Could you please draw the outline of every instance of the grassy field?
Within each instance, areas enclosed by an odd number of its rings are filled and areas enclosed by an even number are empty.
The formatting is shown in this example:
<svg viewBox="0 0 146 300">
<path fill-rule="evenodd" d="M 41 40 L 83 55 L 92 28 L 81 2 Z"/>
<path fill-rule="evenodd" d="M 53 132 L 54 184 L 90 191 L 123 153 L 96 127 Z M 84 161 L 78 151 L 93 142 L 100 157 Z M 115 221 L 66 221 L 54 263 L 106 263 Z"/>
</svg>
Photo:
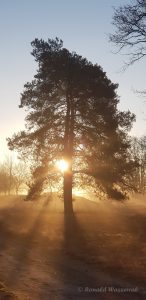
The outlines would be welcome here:
<svg viewBox="0 0 146 300">
<path fill-rule="evenodd" d="M 16 197 L 0 196 L 0 266 L 0 299 L 43 300 L 48 300 L 101 299 L 132 299 L 137 300 L 146 298 L 146 236 L 145 232 L 146 224 L 146 202 L 144 197 L 136 196 L 132 200 L 122 203 L 111 201 L 101 201 L 97 203 L 81 198 L 77 198 L 74 202 L 74 215 L 69 223 L 64 219 L 63 208 L 63 201 L 56 197 L 52 198 L 42 197 L 38 202 L 29 202 L 23 201 L 23 197 Z"/>
</svg>

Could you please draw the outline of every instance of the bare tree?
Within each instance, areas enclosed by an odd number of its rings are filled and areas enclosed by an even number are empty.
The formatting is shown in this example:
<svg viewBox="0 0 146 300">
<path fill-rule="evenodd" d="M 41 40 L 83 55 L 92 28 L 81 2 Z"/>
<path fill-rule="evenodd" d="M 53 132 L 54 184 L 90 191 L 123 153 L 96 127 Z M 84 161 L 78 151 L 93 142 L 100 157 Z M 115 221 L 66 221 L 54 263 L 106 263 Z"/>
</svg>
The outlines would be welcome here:
<svg viewBox="0 0 146 300">
<path fill-rule="evenodd" d="M 144 136 L 140 138 L 133 137 L 131 143 L 131 155 L 133 160 L 137 162 L 137 167 L 133 173 L 133 176 L 131 177 L 131 181 L 133 181 L 135 185 L 136 190 L 143 193 L 146 192 L 146 136 Z"/>
<path fill-rule="evenodd" d="M 15 193 L 17 194 L 21 191 L 27 190 L 28 189 L 28 185 L 27 183 L 31 181 L 31 172 L 30 174 L 28 163 L 26 166 L 26 163 L 21 161 L 15 161 L 12 156 L 6 156 L 3 162 L 0 167 L 0 192 L 4 193 L 8 193 L 10 195 L 11 193 Z"/>
<path fill-rule="evenodd" d="M 0 167 L 0 193 L 5 194 L 8 192 L 9 188 L 9 177 L 5 170 L 4 169 L 2 165 Z"/>
<path fill-rule="evenodd" d="M 29 179 L 30 181 L 30 173 L 26 166 L 26 164 L 20 161 L 19 161 L 13 165 L 13 172 L 12 170 L 14 181 L 14 188 L 17 195 L 20 191 L 22 191 L 27 190 L 27 183 Z"/>
<path fill-rule="evenodd" d="M 115 32 L 114 34 L 110 34 L 110 41 L 114 43 L 118 48 L 119 51 L 125 49 L 127 50 L 128 60 L 125 66 L 125 67 L 130 65 L 146 56 L 146 0 L 133 0 L 131 3 L 120 7 L 114 10 L 113 23 L 115 27 Z"/>
<path fill-rule="evenodd" d="M 9 195 L 10 195 L 12 190 L 14 186 L 13 168 L 14 161 L 13 160 L 12 156 L 6 156 L 6 157 L 3 163 L 3 169 L 5 173 L 6 175 L 7 173 L 8 182 L 8 186 L 7 190 Z"/>
</svg>

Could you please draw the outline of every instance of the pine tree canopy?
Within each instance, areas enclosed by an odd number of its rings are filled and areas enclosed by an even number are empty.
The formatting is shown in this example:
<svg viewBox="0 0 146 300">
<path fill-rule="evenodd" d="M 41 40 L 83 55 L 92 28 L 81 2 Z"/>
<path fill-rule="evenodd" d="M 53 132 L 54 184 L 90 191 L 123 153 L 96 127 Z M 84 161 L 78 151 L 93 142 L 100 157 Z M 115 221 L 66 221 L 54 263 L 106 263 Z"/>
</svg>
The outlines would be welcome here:
<svg viewBox="0 0 146 300">
<path fill-rule="evenodd" d="M 99 65 L 93 64 L 81 56 L 64 48 L 62 40 L 57 38 L 46 41 L 35 39 L 32 43 L 33 48 L 32 53 L 38 65 L 37 71 L 32 82 L 27 82 L 24 86 L 24 90 L 21 96 L 21 102 L 20 107 L 27 109 L 26 124 L 26 130 L 13 135 L 13 137 L 8 139 L 8 145 L 11 150 L 15 149 L 19 152 L 19 156 L 27 158 L 33 161 L 35 167 L 43 166 L 48 168 L 48 174 L 54 173 L 53 168 L 55 160 L 60 159 L 64 159 L 68 161 L 69 165 L 69 169 L 66 175 L 71 178 L 71 189 L 74 184 L 91 185 L 95 185 L 95 189 L 101 190 L 112 197 L 122 197 L 122 190 L 126 187 L 127 177 L 132 171 L 134 167 L 132 160 L 130 160 L 129 151 L 130 144 L 128 133 L 136 117 L 128 111 L 122 112 L 118 110 L 119 97 L 116 92 L 118 85 L 113 83 L 108 79 L 106 74 Z"/>
</svg>

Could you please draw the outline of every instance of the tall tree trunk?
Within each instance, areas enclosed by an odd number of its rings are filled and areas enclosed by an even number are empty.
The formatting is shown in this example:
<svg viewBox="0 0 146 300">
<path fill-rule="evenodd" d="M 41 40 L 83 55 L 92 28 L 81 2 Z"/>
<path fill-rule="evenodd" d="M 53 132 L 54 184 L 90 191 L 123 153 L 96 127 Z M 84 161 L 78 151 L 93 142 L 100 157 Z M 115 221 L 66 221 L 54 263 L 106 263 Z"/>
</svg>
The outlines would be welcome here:
<svg viewBox="0 0 146 300">
<path fill-rule="evenodd" d="M 69 170 L 64 173 L 64 211 L 66 215 L 71 215 L 73 212 L 72 195 L 72 170 Z"/>
<path fill-rule="evenodd" d="M 73 213 L 73 209 L 72 194 L 73 179 L 72 166 L 72 151 L 69 151 L 69 146 L 71 146 L 70 141 L 71 143 L 70 137 L 69 135 L 68 144 L 69 145 L 66 150 L 65 148 L 64 154 L 64 158 L 68 163 L 68 168 L 64 173 L 64 188 L 63 186 L 64 192 L 64 208 L 65 214 L 67 214 L 69 215 Z"/>
<path fill-rule="evenodd" d="M 64 145 L 64 159 L 68 162 L 69 166 L 67 170 L 64 173 L 64 208 L 65 214 L 69 215 L 73 214 L 73 210 L 72 193 L 73 178 L 72 167 L 73 147 L 73 140 L 74 134 L 73 136 L 74 130 L 74 109 L 73 104 L 71 99 L 67 94 L 67 99 L 66 97 L 67 103 L 67 108 L 65 126 Z"/>
</svg>

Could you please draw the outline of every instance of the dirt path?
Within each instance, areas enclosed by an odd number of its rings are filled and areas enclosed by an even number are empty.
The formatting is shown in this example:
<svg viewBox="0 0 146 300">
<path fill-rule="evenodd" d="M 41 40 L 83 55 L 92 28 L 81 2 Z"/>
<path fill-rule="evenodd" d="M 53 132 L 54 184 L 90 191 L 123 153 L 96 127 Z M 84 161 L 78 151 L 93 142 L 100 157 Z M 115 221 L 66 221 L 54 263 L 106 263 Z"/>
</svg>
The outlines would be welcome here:
<svg viewBox="0 0 146 300">
<path fill-rule="evenodd" d="M 69 224 L 64 221 L 63 208 L 63 204 L 60 199 L 51 201 L 45 199 L 37 203 L 25 202 L 19 199 L 15 200 L 11 199 L 8 204 L 3 202 L 0 206 L 0 228 L 1 232 L 0 245 L 0 280 L 22 300 L 45 300 L 49 299 L 54 300 L 95 299 L 111 299 L 115 300 L 126 299 L 145 299 L 144 288 L 145 284 L 146 256 L 146 240 L 143 227 L 146 223 L 145 216 L 136 215 L 135 211 L 132 207 L 112 205 L 96 204 L 84 199 L 77 199 L 74 204 L 75 216 Z M 119 287 L 130 289 L 124 293 L 116 290 Z M 141 226 L 138 224 L 141 219 Z M 131 221 L 129 224 L 129 217 Z"/>
</svg>

